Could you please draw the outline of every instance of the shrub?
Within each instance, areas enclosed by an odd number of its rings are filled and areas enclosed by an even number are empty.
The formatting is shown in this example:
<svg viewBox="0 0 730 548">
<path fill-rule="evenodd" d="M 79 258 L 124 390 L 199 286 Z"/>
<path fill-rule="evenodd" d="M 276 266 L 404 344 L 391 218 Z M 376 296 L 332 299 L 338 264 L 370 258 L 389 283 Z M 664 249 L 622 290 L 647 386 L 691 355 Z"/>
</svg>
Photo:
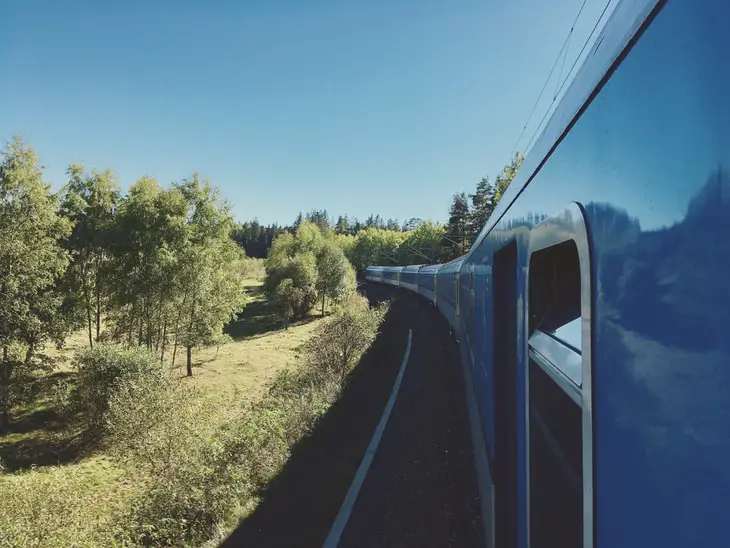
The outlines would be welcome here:
<svg viewBox="0 0 730 548">
<path fill-rule="evenodd" d="M 185 468 L 188 462 L 199 463 L 205 448 L 211 441 L 212 428 L 210 416 L 212 405 L 198 394 L 194 386 L 169 377 L 163 377 L 152 382 L 145 382 L 145 377 L 134 379 L 125 379 L 117 381 L 117 390 L 110 396 L 106 427 L 112 451 L 123 460 L 134 460 L 137 468 L 149 476 L 165 477 L 172 480 L 185 475 Z"/>
<path fill-rule="evenodd" d="M 146 546 L 178 546 L 199 543 L 211 536 L 228 511 L 246 493 L 246 484 L 228 463 L 221 432 L 216 430 L 213 406 L 196 392 L 194 387 L 174 379 L 165 379 L 159 383 L 147 383 L 126 379 L 118 383 L 118 389 L 111 397 L 107 422 L 109 437 L 113 451 L 146 479 L 145 488 L 133 499 L 129 510 L 117 517 L 116 537 L 122 542 Z"/>
<path fill-rule="evenodd" d="M 388 304 L 384 303 L 372 309 L 367 309 L 357 304 L 357 300 L 351 300 L 349 307 L 343 309 L 330 320 L 316 329 L 314 336 L 305 344 L 305 351 L 310 367 L 322 377 L 335 379 L 342 388 L 351 369 L 357 362 L 362 354 L 370 345 L 375 338 L 388 309 Z"/>
<path fill-rule="evenodd" d="M 142 348 L 128 348 L 115 345 L 97 344 L 94 348 L 83 351 L 75 357 L 74 364 L 78 372 L 78 394 L 82 405 L 87 412 L 90 425 L 95 428 L 103 427 L 110 400 L 121 382 L 134 382 L 154 385 L 162 382 L 165 376 L 163 367 L 154 355 Z"/>
<path fill-rule="evenodd" d="M 0 476 L 0 546 L 45 547 L 88 547 L 110 545 L 104 539 L 100 538 L 102 527 L 97 527 L 96 516 L 93 515 L 93 506 L 88 499 L 85 480 L 74 468 L 60 467 L 52 467 L 39 471 L 35 469 L 22 473 Z"/>
<path fill-rule="evenodd" d="M 250 279 L 254 279 L 260 281 L 264 279 L 266 274 L 264 263 L 264 259 L 256 258 L 246 258 L 241 261 L 240 260 L 239 273 L 243 278 Z"/>
</svg>

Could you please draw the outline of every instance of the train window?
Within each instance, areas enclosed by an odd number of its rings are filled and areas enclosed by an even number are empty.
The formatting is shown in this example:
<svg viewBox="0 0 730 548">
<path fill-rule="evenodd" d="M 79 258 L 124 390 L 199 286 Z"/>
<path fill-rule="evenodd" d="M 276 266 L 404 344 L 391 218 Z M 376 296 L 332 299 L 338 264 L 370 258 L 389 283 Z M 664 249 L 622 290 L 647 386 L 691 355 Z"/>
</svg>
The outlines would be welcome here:
<svg viewBox="0 0 730 548">
<path fill-rule="evenodd" d="M 530 547 L 535 548 L 558 546 L 569 548 L 591 545 L 592 531 L 586 531 L 583 524 L 592 524 L 592 446 L 590 404 L 590 342 L 589 332 L 590 318 L 590 284 L 587 237 L 581 211 L 576 205 L 560 218 L 548 220 L 534 228 L 530 247 L 528 277 L 528 340 L 527 385 L 528 467 Z"/>
</svg>

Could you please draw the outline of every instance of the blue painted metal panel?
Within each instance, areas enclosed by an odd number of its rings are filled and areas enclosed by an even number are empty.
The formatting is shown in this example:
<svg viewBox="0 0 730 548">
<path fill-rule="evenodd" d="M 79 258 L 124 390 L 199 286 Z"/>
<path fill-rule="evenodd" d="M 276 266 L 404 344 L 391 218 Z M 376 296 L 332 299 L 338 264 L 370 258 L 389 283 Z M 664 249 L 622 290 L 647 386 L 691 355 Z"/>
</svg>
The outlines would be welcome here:
<svg viewBox="0 0 730 548">
<path fill-rule="evenodd" d="M 373 282 L 382 282 L 383 276 L 383 268 L 379 266 L 370 266 L 365 269 L 365 280 Z"/>
<path fill-rule="evenodd" d="M 458 277 L 459 269 L 463 261 L 463 256 L 441 266 L 437 274 L 437 306 L 441 312 L 445 317 L 453 329 L 458 329 Z"/>
<path fill-rule="evenodd" d="M 417 278 L 418 280 L 418 293 L 422 296 L 435 304 L 436 278 L 436 276 L 441 265 L 428 265 L 430 266 L 425 266 L 419 270 Z"/>
<path fill-rule="evenodd" d="M 382 281 L 385 284 L 392 285 L 397 287 L 399 284 L 400 273 L 403 267 L 398 266 L 396 267 L 382 267 L 383 276 Z"/>
<path fill-rule="evenodd" d="M 406 289 L 414 292 L 418 292 L 417 277 L 418 273 L 422 265 L 410 265 L 403 268 L 400 274 L 400 279 L 399 286 Z"/>
</svg>

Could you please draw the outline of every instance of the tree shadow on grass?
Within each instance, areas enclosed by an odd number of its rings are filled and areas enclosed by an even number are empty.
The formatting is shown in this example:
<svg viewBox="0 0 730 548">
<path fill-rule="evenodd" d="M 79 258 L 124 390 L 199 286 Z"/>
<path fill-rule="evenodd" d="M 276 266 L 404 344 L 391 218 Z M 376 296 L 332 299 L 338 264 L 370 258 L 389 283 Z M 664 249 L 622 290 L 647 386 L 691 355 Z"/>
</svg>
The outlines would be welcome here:
<svg viewBox="0 0 730 548">
<path fill-rule="evenodd" d="M 226 325 L 224 332 L 230 336 L 236 341 L 258 338 L 286 328 L 278 315 L 276 307 L 266 296 L 262 286 L 246 288 L 247 294 L 250 300 L 242 312 L 238 313 L 238 319 Z M 322 317 L 318 314 L 310 315 L 290 323 L 289 327 L 305 325 Z"/>
<path fill-rule="evenodd" d="M 239 315 L 237 320 L 228 324 L 225 329 L 225 333 L 229 335 L 235 340 L 241 340 L 260 335 L 283 328 L 282 322 L 277 316 L 276 308 L 272 302 L 266 298 L 263 287 L 259 286 L 255 287 L 249 287 L 246 291 L 250 301 Z"/>
<path fill-rule="evenodd" d="M 84 413 L 78 412 L 65 419 L 59 415 L 50 400 L 50 392 L 55 382 L 72 379 L 75 373 L 67 372 L 57 372 L 52 374 L 35 379 L 29 388 L 26 403 L 15 409 L 10 423 L 4 432 L 0 433 L 0 459 L 8 472 L 12 472 L 29 468 L 33 466 L 49 466 L 69 463 L 86 455 L 95 448 L 97 438 L 87 430 Z"/>
<path fill-rule="evenodd" d="M 88 455 L 95 446 L 93 439 L 89 437 L 85 430 L 72 428 L 57 432 L 39 430 L 28 436 L 17 438 L 10 435 L 0 439 L 0 459 L 9 473 L 30 468 L 34 466 L 40 467 L 67 464 Z"/>
<path fill-rule="evenodd" d="M 261 494 L 262 500 L 254 512 L 241 522 L 236 530 L 220 545 L 226 548 L 237 546 L 265 546 L 270 547 L 321 546 L 345 496 L 353 476 L 359 465 L 388 397 L 405 349 L 407 337 L 407 323 L 402 309 L 398 305 L 396 300 L 387 316 L 378 336 L 352 373 L 349 381 L 340 398 L 320 420 L 313 432 L 294 447 L 288 461 L 280 473 Z M 370 292 L 371 301 L 391 298 L 394 294 L 385 287 Z"/>
</svg>

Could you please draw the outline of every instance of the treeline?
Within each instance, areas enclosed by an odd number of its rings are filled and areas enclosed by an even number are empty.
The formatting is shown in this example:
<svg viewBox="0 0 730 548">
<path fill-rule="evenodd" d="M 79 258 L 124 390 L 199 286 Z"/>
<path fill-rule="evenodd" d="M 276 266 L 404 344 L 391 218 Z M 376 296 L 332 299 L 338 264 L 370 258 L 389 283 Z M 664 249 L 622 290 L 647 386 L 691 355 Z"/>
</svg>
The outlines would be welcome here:
<svg viewBox="0 0 730 548">
<path fill-rule="evenodd" d="M 300 224 L 308 222 L 317 226 L 321 231 L 332 229 L 337 235 L 349 235 L 354 236 L 362 230 L 370 228 L 394 231 L 406 231 L 414 229 L 421 220 L 416 218 L 411 219 L 400 225 L 397 219 L 383 219 L 378 215 L 371 214 L 363 223 L 356 218 L 340 215 L 336 220 L 330 217 L 326 209 L 315 209 L 306 214 L 300 213 L 291 225 L 280 225 L 276 223 L 268 225 L 262 225 L 257 219 L 235 224 L 231 237 L 244 249 L 247 256 L 253 258 L 266 258 L 268 252 L 277 236 L 286 232 L 295 233 Z"/>
<path fill-rule="evenodd" d="M 373 213 L 363 222 L 347 216 L 330 217 L 326 209 L 315 209 L 306 214 L 300 213 L 291 225 L 283 226 L 276 224 L 263 226 L 257 220 L 237 224 L 232 233 L 232 238 L 243 248 L 249 257 L 266 257 L 277 236 L 286 233 L 295 234 L 302 222 L 317 226 L 321 234 L 331 233 L 340 237 L 339 244 L 353 265 L 359 270 L 371 264 L 405 264 L 446 262 L 465 253 L 473 243 L 522 164 L 524 156 L 518 151 L 492 182 L 487 176 L 481 179 L 472 193 L 461 192 L 454 195 L 449 210 L 449 221 L 444 224 L 412 218 L 400 224 L 396 218 L 386 220 Z"/>
<path fill-rule="evenodd" d="M 449 210 L 449 219 L 447 225 L 447 242 L 445 255 L 451 258 L 455 258 L 466 252 L 474 242 L 522 165 L 524 157 L 518 150 L 515 155 L 496 177 L 493 184 L 488 177 L 483 177 L 476 186 L 474 193 L 469 194 L 462 192 L 454 195 Z"/>
<path fill-rule="evenodd" d="M 62 347 L 66 335 L 84 326 L 90 348 L 101 340 L 142 347 L 156 354 L 161 363 L 167 359 L 174 363 L 180 348 L 186 351 L 188 376 L 192 374 L 191 350 L 220 341 L 224 326 L 244 304 L 241 270 L 244 253 L 230 238 L 234 223 L 229 207 L 208 181 L 201 180 L 197 174 L 164 188 L 152 177 L 143 177 L 122 194 L 111 170 L 87 172 L 81 164 L 68 167 L 68 183 L 57 193 L 52 193 L 33 150 L 16 137 L 3 152 L 0 167 L 0 404 L 0 427 L 7 424 L 15 387 L 28 372 L 49 362 L 41 350 L 48 341 Z"/>
</svg>

